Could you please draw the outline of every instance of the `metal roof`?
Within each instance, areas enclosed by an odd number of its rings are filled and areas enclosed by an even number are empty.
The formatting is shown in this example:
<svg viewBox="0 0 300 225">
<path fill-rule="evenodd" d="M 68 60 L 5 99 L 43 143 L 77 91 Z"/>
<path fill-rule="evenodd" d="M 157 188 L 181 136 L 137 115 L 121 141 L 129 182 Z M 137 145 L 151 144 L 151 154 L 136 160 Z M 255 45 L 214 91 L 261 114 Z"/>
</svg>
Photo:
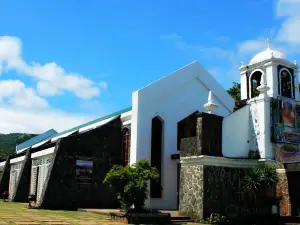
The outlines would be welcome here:
<svg viewBox="0 0 300 225">
<path fill-rule="evenodd" d="M 56 137 L 59 136 L 63 135 L 67 133 L 72 133 L 80 129 L 94 124 L 104 120 L 108 119 L 112 117 L 118 116 L 124 113 L 128 112 L 132 110 L 132 107 L 129 107 L 124 109 L 113 113 L 99 118 L 88 122 L 78 126 L 72 128 L 61 132 L 56 134 L 57 135 L 52 136 L 51 139 Z"/>
<path fill-rule="evenodd" d="M 16 146 L 16 150 L 17 152 L 21 150 L 25 149 L 32 146 L 33 145 L 45 140 L 46 139 L 47 139 L 57 134 L 57 132 L 53 129 L 51 129 L 47 131 L 26 141 Z"/>
</svg>

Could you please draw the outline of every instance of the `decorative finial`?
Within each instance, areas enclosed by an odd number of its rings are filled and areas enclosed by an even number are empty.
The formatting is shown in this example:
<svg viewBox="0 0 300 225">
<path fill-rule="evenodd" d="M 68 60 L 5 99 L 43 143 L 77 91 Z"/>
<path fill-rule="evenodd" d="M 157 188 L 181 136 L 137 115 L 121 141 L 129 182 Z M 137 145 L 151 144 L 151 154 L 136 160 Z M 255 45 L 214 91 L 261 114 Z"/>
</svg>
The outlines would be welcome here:
<svg viewBox="0 0 300 225">
<path fill-rule="evenodd" d="M 267 45 L 267 49 L 271 49 L 271 44 L 269 38 L 267 38 L 266 41 Z"/>
<path fill-rule="evenodd" d="M 244 61 L 240 62 L 242 63 L 242 66 L 244 66 Z"/>
<path fill-rule="evenodd" d="M 262 74 L 261 79 L 261 84 L 258 88 L 257 86 L 257 90 L 261 93 L 259 94 L 267 94 L 267 92 L 268 92 L 270 88 L 267 86 L 267 82 L 266 75 L 264 74 Z"/>
<path fill-rule="evenodd" d="M 212 91 L 209 91 L 208 100 L 208 102 L 204 105 L 205 109 L 207 109 L 209 114 L 213 114 L 211 113 L 219 106 L 214 102 L 213 95 Z"/>
<path fill-rule="evenodd" d="M 294 60 L 294 65 L 297 65 L 297 60 Z"/>
</svg>

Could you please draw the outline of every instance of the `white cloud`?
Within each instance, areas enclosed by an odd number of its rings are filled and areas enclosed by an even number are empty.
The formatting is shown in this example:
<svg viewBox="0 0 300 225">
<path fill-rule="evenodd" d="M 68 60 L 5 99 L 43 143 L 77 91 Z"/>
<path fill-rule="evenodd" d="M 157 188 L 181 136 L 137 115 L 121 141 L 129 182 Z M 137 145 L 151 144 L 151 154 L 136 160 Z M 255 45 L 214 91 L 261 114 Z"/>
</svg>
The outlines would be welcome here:
<svg viewBox="0 0 300 225">
<path fill-rule="evenodd" d="M 298 0 L 278 0 L 276 7 L 276 12 L 277 16 L 299 16 L 300 14 L 300 1 Z"/>
<path fill-rule="evenodd" d="M 48 102 L 44 99 L 36 95 L 35 91 L 31 88 L 26 88 L 24 84 L 21 81 L 17 80 L 3 80 L 5 81 L 0 81 L 0 103 L 9 104 L 15 106 L 29 108 L 47 108 L 48 106 Z M 2 115 L 1 118 L 2 120 Z"/>
<path fill-rule="evenodd" d="M 300 45 L 300 16 L 296 16 L 298 17 L 291 17 L 284 21 L 278 33 L 277 40 L 278 38 L 278 41 L 286 43 L 292 45 Z"/>
<path fill-rule="evenodd" d="M 300 45 L 300 0 L 280 0 L 277 2 L 276 15 L 279 17 L 286 17 L 284 21 L 281 25 L 278 32 L 276 39 L 280 42 L 293 46 Z"/>
<path fill-rule="evenodd" d="M 106 89 L 108 88 L 108 84 L 105 82 L 100 82 L 99 85 L 101 88 Z"/>
<path fill-rule="evenodd" d="M 25 86 L 25 84 L 18 80 L 5 80 L 0 82 L 0 133 L 24 132 L 25 133 L 40 133 L 53 128 L 58 131 L 62 131 L 73 127 L 88 121 L 91 120 L 91 116 L 83 115 L 78 115 L 51 108 L 46 100 L 38 96 L 33 89 Z M 91 100 L 83 100 L 86 101 L 93 101 Z"/>
<path fill-rule="evenodd" d="M 242 54 L 250 54 L 259 53 L 257 52 L 261 51 L 266 48 L 266 43 L 264 41 L 256 40 L 248 40 L 243 42 L 238 45 L 238 51 Z"/>
<path fill-rule="evenodd" d="M 82 115 L 76 115 L 69 113 L 64 112 L 51 109 L 39 110 L 29 110 L 19 109 L 15 107 L 4 107 L 0 106 L 0 113 L 1 117 L 0 124 L 0 129 L 1 133 L 11 133 L 15 132 L 34 133 L 41 133 L 52 128 L 58 131 L 62 131 L 76 126 L 91 120 L 91 117 L 86 116 Z"/>
<path fill-rule="evenodd" d="M 15 37 L 6 36 L 2 36 L 0 39 L 0 66 L 2 67 L 2 71 L 15 70 L 20 73 L 25 75 L 30 76 L 39 81 L 37 87 L 39 94 L 48 96 L 51 95 L 61 94 L 65 91 L 69 91 L 71 92 L 80 98 L 89 99 L 100 95 L 101 86 L 86 78 L 80 74 L 76 73 L 67 73 L 62 67 L 58 65 L 54 62 L 50 62 L 43 65 L 35 62 L 28 64 L 22 57 L 22 45 L 21 40 Z"/>
</svg>

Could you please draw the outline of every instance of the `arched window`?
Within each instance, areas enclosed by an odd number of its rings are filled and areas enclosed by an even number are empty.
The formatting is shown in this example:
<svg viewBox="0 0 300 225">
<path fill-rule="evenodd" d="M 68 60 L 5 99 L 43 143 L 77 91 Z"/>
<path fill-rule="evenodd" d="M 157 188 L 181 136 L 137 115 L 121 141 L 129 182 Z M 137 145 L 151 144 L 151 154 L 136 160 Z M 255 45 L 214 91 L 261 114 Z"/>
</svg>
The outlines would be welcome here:
<svg viewBox="0 0 300 225">
<path fill-rule="evenodd" d="M 281 96 L 289 98 L 293 98 L 293 95 L 292 76 L 288 71 L 284 69 L 285 70 L 281 70 L 280 75 L 280 90 Z"/>
<path fill-rule="evenodd" d="M 162 196 L 162 182 L 161 178 L 162 172 L 162 157 L 163 151 L 162 153 L 163 139 L 163 122 L 161 118 L 160 117 L 156 117 L 152 119 L 152 123 L 151 150 L 151 166 L 156 167 L 156 170 L 157 168 L 159 174 L 159 178 L 155 181 L 151 181 L 150 184 L 150 194 L 152 198 L 161 198 Z"/>
<path fill-rule="evenodd" d="M 128 128 L 124 128 L 123 130 L 122 137 L 123 141 L 122 145 L 123 149 L 122 148 L 123 156 L 123 165 L 125 166 L 129 165 L 129 161 L 130 147 L 130 143 L 129 130 Z"/>
<path fill-rule="evenodd" d="M 260 85 L 262 73 L 263 72 L 257 71 L 253 73 L 250 77 L 250 97 L 252 98 L 256 97 L 260 94 L 258 90 L 257 89 Z"/>
</svg>

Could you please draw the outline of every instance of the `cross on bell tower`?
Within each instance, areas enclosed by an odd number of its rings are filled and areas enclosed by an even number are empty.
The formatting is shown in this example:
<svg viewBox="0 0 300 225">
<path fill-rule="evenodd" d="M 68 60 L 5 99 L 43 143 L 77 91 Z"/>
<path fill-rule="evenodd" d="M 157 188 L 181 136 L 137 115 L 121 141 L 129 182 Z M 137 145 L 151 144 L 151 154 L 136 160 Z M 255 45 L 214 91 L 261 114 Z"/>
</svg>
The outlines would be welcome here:
<svg viewBox="0 0 300 225">
<path fill-rule="evenodd" d="M 267 44 L 267 49 L 271 49 L 271 43 L 269 38 L 268 37 L 265 41 Z"/>
</svg>

